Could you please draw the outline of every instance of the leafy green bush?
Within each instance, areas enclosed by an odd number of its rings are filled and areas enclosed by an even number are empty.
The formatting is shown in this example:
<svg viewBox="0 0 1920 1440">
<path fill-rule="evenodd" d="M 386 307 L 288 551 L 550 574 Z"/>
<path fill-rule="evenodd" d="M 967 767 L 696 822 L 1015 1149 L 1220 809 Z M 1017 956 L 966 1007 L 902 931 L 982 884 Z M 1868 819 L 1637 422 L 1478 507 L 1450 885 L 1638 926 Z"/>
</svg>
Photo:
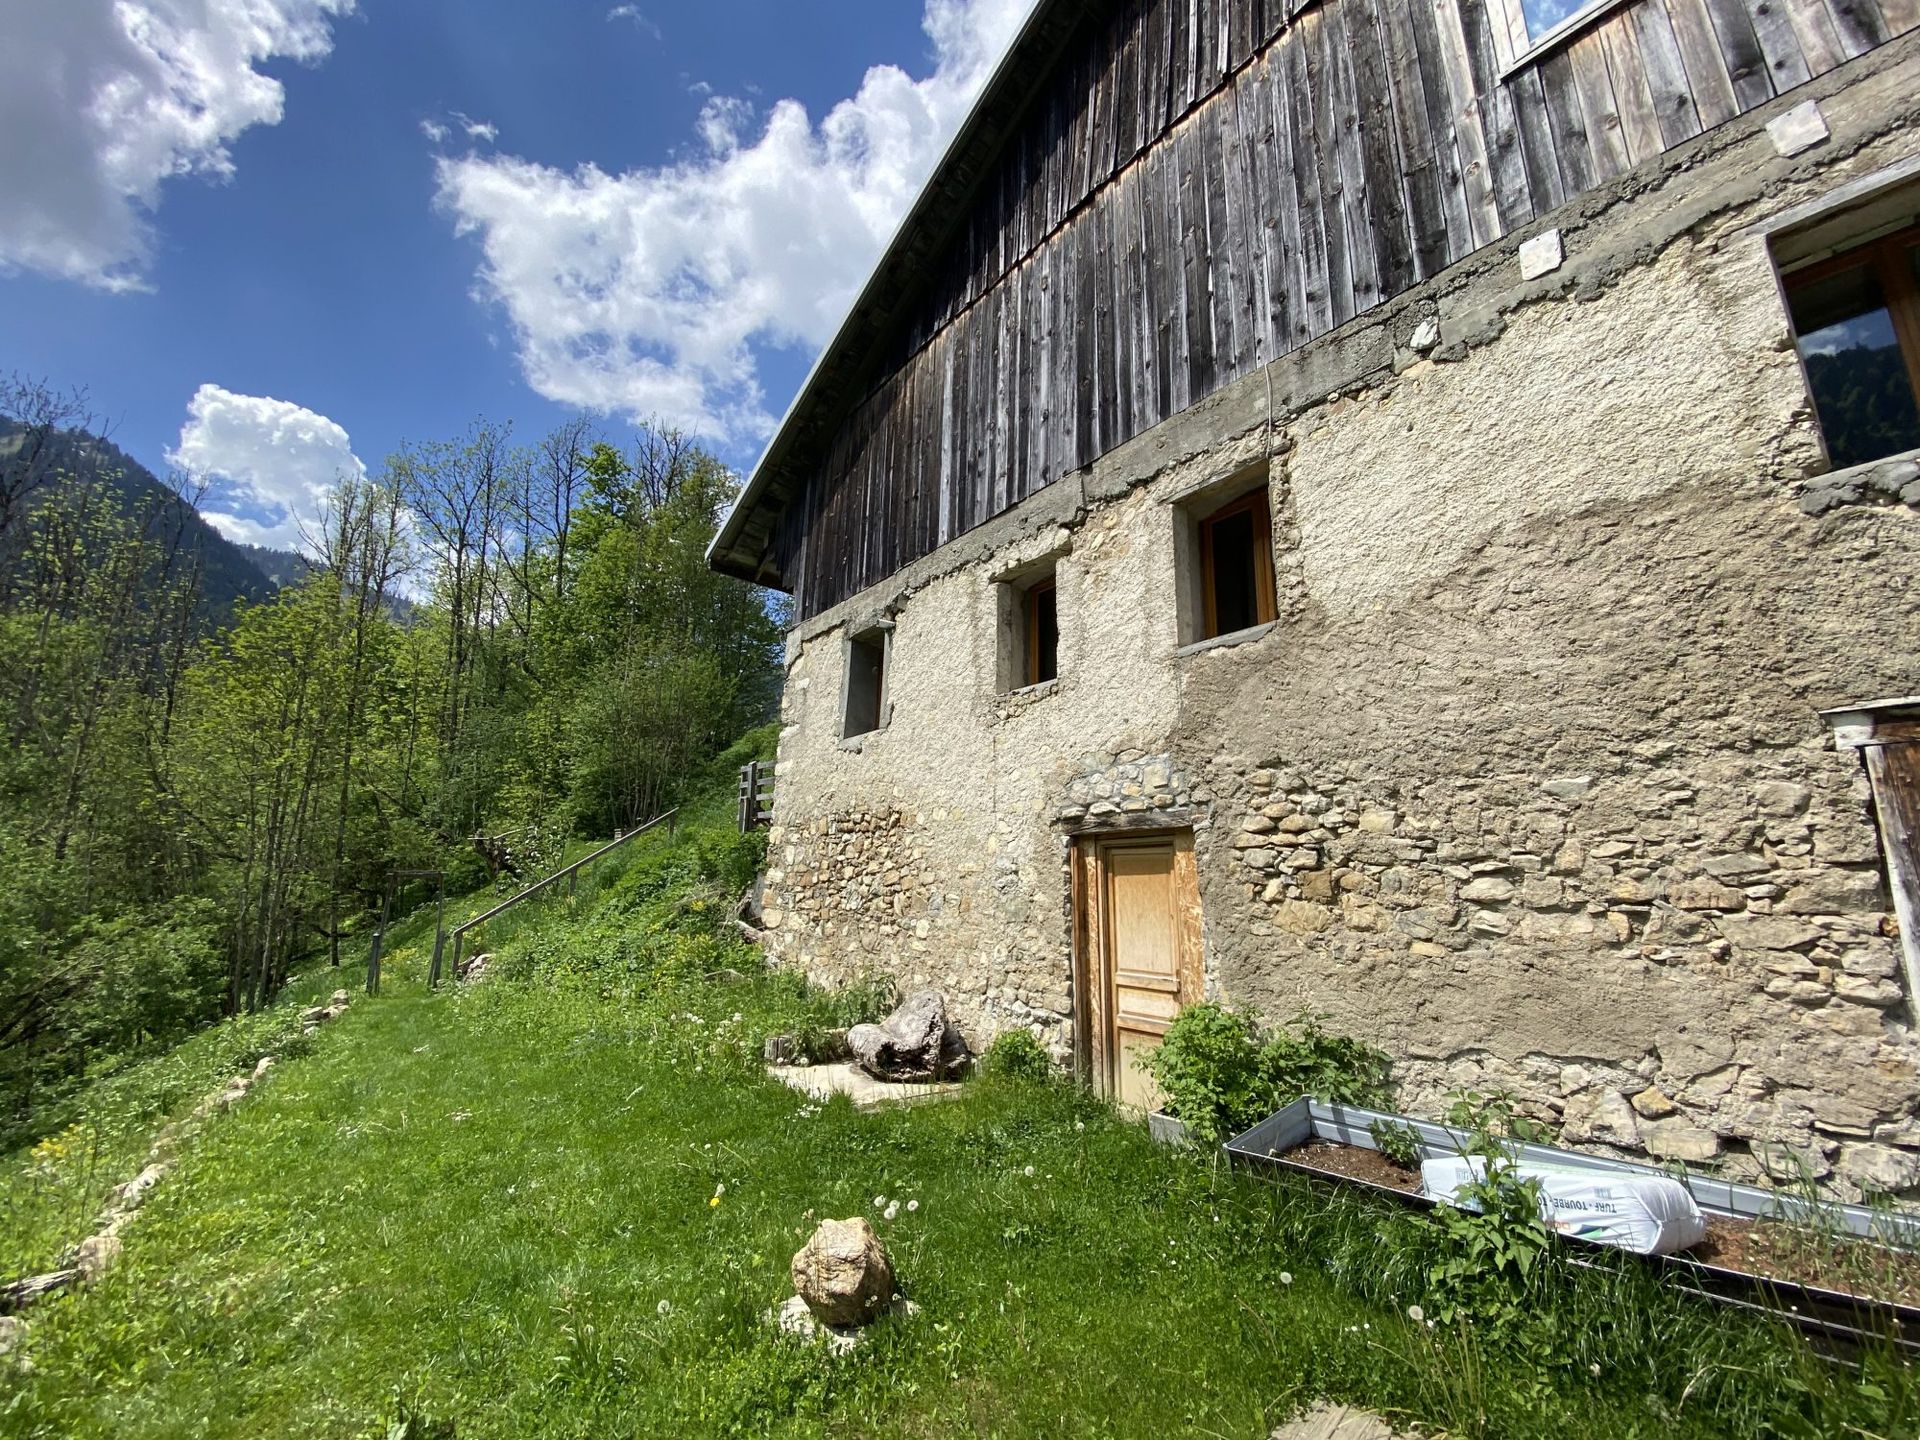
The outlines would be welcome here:
<svg viewBox="0 0 1920 1440">
<path fill-rule="evenodd" d="M 1493 1340 L 1548 1364 L 1558 1358 L 1552 1306 L 1545 1303 L 1552 1258 L 1551 1233 L 1540 1215 L 1540 1182 L 1520 1176 L 1517 1165 L 1518 1143 L 1540 1139 L 1541 1132 L 1516 1113 L 1510 1096 L 1457 1095 L 1447 1114 L 1448 1124 L 1466 1132 L 1461 1152 L 1480 1163 L 1480 1178 L 1459 1187 L 1459 1205 L 1439 1205 L 1431 1218 L 1439 1242 L 1427 1276 L 1438 1322 L 1449 1325 L 1464 1320 L 1480 1326 Z"/>
<path fill-rule="evenodd" d="M 1305 1015 L 1263 1040 L 1254 1016 L 1208 1002 L 1185 1008 L 1170 1026 L 1162 1045 L 1143 1062 L 1164 1096 L 1167 1110 L 1187 1125 L 1195 1140 L 1211 1147 L 1301 1096 L 1380 1108 L 1392 1103 L 1391 1059 L 1373 1046 L 1325 1031 L 1314 1017 Z"/>
<path fill-rule="evenodd" d="M 986 1074 L 995 1078 L 1024 1082 L 1039 1082 L 1048 1079 L 1052 1072 L 1051 1058 L 1042 1044 L 1029 1030 L 1013 1029 L 1001 1033 L 990 1043 L 983 1058 L 983 1068 Z"/>
</svg>

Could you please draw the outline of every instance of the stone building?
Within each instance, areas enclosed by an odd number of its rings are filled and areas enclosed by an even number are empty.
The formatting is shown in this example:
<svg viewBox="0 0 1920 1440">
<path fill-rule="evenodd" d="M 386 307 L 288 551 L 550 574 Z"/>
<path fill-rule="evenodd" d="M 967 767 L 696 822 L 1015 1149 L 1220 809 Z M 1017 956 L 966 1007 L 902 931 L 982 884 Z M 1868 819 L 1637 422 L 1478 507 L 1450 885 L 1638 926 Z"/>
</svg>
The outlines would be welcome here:
<svg viewBox="0 0 1920 1440">
<path fill-rule="evenodd" d="M 714 566 L 794 595 L 765 917 L 775 960 L 833 984 L 874 972 L 943 988 L 970 1039 L 1030 1026 L 1102 1089 L 1143 1099 L 1128 1059 L 1203 994 L 1285 1019 L 1307 1009 L 1394 1054 L 1406 1109 L 1432 1114 L 1456 1088 L 1509 1089 L 1575 1143 L 1756 1173 L 1771 1155 L 1798 1154 L 1840 1193 L 1920 1190 L 1920 1044 L 1914 1037 L 1920 706 L 1881 700 L 1920 692 L 1920 2 L 1883 0 L 1043 0 L 788 416 L 711 551 Z"/>
</svg>

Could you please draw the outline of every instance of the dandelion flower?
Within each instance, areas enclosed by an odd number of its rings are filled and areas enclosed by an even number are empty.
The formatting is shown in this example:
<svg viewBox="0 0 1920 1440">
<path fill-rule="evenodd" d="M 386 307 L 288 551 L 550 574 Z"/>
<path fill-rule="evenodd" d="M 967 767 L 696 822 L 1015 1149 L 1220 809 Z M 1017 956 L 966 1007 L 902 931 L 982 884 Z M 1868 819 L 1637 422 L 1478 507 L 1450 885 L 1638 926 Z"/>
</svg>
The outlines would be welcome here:
<svg viewBox="0 0 1920 1440">
<path fill-rule="evenodd" d="M 916 1198 L 908 1202 L 906 1207 L 909 1213 L 917 1212 L 919 1206 L 919 1202 Z"/>
<path fill-rule="evenodd" d="M 1416 1323 L 1424 1321 L 1425 1315 L 1423 1308 L 1417 1304 L 1412 1304 L 1407 1308 L 1407 1313 L 1410 1319 Z"/>
<path fill-rule="evenodd" d="M 883 1210 L 887 1202 L 885 1195 L 875 1195 L 873 1202 L 874 1208 Z"/>
<path fill-rule="evenodd" d="M 1083 1121 L 1076 1120 L 1074 1127 L 1076 1132 L 1084 1132 L 1085 1126 Z"/>
<path fill-rule="evenodd" d="M 889 1204 L 883 1212 L 883 1219 L 890 1221 L 896 1218 L 899 1212 L 899 1204 L 896 1202 Z"/>
<path fill-rule="evenodd" d="M 717 1184 L 715 1192 L 716 1196 L 723 1196 L 726 1192 L 726 1186 L 723 1181 Z"/>
<path fill-rule="evenodd" d="M 709 1199 L 709 1204 L 710 1208 L 718 1207 L 721 1202 L 721 1197 L 717 1194 Z"/>
<path fill-rule="evenodd" d="M 1025 1177 L 1031 1178 L 1035 1173 L 1035 1168 L 1031 1165 L 1026 1165 L 1023 1172 Z"/>
<path fill-rule="evenodd" d="M 663 1299 L 658 1302 L 656 1309 L 658 1315 L 664 1317 L 670 1314 L 672 1308 L 669 1300 Z"/>
<path fill-rule="evenodd" d="M 1290 1272 L 1282 1271 L 1279 1276 L 1280 1283 L 1284 1286 L 1290 1286 L 1293 1282 L 1293 1277 Z"/>
<path fill-rule="evenodd" d="M 1597 1362 L 1592 1362 L 1589 1367 L 1591 1375 L 1597 1378 L 1601 1373 L 1601 1365 Z"/>
</svg>

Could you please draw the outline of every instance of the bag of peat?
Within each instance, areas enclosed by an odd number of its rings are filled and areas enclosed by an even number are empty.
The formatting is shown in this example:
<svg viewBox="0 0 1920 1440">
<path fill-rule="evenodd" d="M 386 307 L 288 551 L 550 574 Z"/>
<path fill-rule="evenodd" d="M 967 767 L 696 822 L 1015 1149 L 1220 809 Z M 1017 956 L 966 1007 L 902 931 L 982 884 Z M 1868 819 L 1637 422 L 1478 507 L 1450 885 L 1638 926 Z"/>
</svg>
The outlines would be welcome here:
<svg viewBox="0 0 1920 1440">
<path fill-rule="evenodd" d="M 1518 1164 L 1510 1171 L 1518 1180 L 1538 1180 L 1542 1220 L 1561 1234 L 1646 1255 L 1668 1255 L 1692 1246 L 1705 1239 L 1706 1222 L 1692 1196 L 1680 1182 L 1664 1177 L 1609 1175 L 1603 1172 Z M 1478 1209 L 1469 1199 L 1459 1197 L 1461 1187 L 1484 1179 L 1484 1162 L 1463 1157 L 1441 1157 L 1422 1162 L 1423 1194 L 1461 1208 Z"/>
</svg>

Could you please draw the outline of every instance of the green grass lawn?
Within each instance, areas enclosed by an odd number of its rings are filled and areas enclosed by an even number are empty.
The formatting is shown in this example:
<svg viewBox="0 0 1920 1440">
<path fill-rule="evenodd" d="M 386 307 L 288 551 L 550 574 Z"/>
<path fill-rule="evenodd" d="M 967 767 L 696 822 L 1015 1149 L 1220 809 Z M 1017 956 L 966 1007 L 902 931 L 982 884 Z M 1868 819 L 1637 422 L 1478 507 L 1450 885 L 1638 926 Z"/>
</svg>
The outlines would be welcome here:
<svg viewBox="0 0 1920 1440">
<path fill-rule="evenodd" d="M 403 1413 L 462 1436 L 1261 1436 L 1310 1399 L 1346 1399 L 1467 1436 L 1912 1436 L 1920 1422 L 1911 1373 L 1880 1357 L 1859 1373 L 1819 1361 L 1783 1332 L 1689 1304 L 1628 1263 L 1568 1275 L 1517 1348 L 1411 1320 L 1433 1239 L 1413 1212 L 1298 1181 L 1272 1183 L 1152 1145 L 1143 1128 L 1063 1084 L 976 1079 L 957 1102 L 875 1114 L 812 1104 L 764 1076 L 757 1057 L 766 1032 L 830 1015 L 831 1002 L 744 968 L 747 953 L 711 925 L 738 875 L 739 849 L 694 834 L 516 925 L 492 979 L 432 997 L 421 986 L 431 934 L 398 936 L 383 996 L 356 1004 L 200 1138 L 130 1229 L 124 1261 L 95 1287 L 32 1312 L 27 1373 L 0 1371 L 0 1435 L 55 1437 L 384 1437 Z M 777 1334 L 765 1316 L 791 1293 L 787 1265 L 818 1217 L 873 1219 L 919 1315 L 880 1323 L 860 1351 L 842 1358 Z"/>
</svg>

